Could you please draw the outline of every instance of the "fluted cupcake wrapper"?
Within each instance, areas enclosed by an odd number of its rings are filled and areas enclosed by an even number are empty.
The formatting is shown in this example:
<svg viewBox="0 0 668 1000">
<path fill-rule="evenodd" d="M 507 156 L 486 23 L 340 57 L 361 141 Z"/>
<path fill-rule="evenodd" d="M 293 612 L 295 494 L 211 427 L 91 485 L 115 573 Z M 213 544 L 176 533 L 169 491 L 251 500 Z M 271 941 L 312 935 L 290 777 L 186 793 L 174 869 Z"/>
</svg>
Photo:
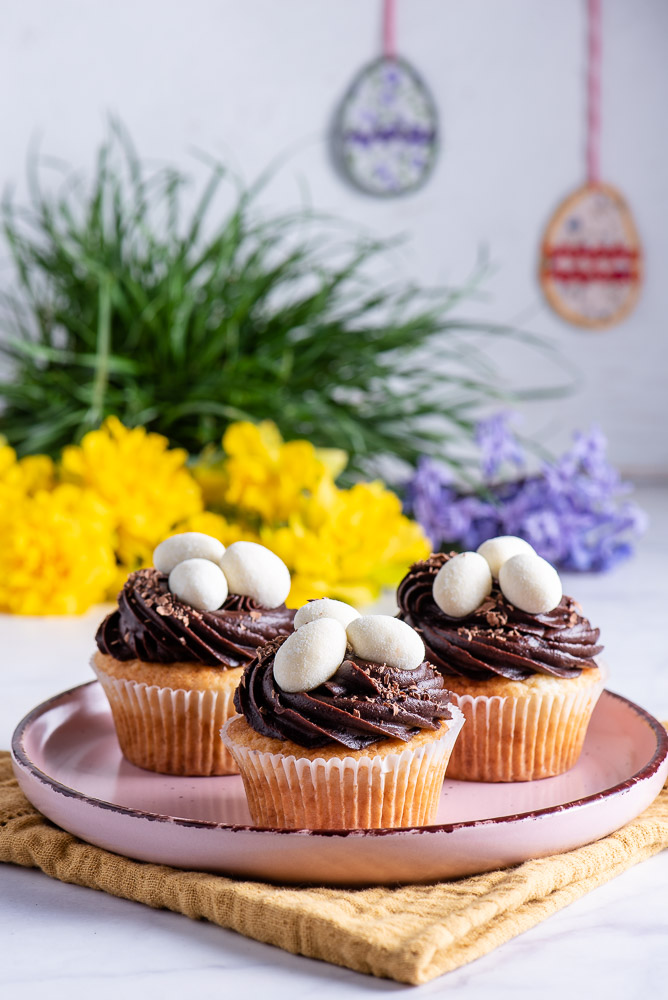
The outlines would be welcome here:
<svg viewBox="0 0 668 1000">
<path fill-rule="evenodd" d="M 220 729 L 229 717 L 235 714 L 232 691 L 174 689 L 111 677 L 99 669 L 93 661 L 93 667 L 109 701 L 120 746 L 123 754 L 132 764 L 159 773 L 178 775 L 207 776 L 239 773 L 235 761 L 219 738 Z"/>
<path fill-rule="evenodd" d="M 552 692 L 528 693 L 520 697 L 472 695 L 453 692 L 453 700 L 463 712 L 466 723 L 453 752 L 448 771 L 448 778 L 468 781 L 507 782 L 533 780 L 561 774 L 574 766 L 580 755 L 591 716 L 605 683 L 605 677 L 602 672 L 600 680 L 591 686 L 568 688 L 568 681 Z"/>
<path fill-rule="evenodd" d="M 400 753 L 378 754 L 354 758 L 349 756 L 311 759 L 248 748 L 239 741 L 231 730 L 233 718 L 222 728 L 221 737 L 236 761 L 244 782 L 250 813 L 256 826 L 295 829 L 360 829 L 420 826 L 434 822 L 444 776 L 455 742 L 465 720 L 460 711 L 453 707 L 453 718 L 436 739 L 411 749 L 410 742 Z"/>
</svg>

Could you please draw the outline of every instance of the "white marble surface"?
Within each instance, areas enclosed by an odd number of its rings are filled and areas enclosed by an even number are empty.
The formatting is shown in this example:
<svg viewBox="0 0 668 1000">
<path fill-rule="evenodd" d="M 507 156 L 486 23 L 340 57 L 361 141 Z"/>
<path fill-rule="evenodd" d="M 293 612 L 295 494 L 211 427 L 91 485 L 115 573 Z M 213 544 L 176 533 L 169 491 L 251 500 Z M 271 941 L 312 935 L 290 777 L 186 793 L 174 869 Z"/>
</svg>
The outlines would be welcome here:
<svg viewBox="0 0 668 1000">
<path fill-rule="evenodd" d="M 51 1000 L 148 996 L 175 997 L 271 993 L 272 1000 L 290 997 L 349 998 L 403 991 L 404 987 L 285 953 L 207 924 L 51 880 L 39 872 L 0 865 L 0 985 L 2 993 L 26 1000 L 43 996 L 47 987 Z M 636 1000 L 668 982 L 666 886 L 668 882 L 668 851 L 607 884 L 486 957 L 414 991 L 422 997 L 456 992 L 470 1000 L 508 1000 L 524 995 L 549 1000 L 589 997 L 592 991 L 611 1000 Z M 668 602 L 668 490 L 640 491 L 638 498 L 650 513 L 651 525 L 635 559 L 606 576 L 565 577 L 565 589 L 579 598 L 588 616 L 602 629 L 611 676 L 609 687 L 638 702 L 660 718 L 668 719 L 668 650 L 664 639 Z M 0 746 L 7 747 L 15 725 L 29 709 L 52 694 L 90 679 L 88 660 L 99 609 L 79 619 L 0 618 L 0 641 L 3 652 L 3 696 L 0 702 Z"/>
</svg>

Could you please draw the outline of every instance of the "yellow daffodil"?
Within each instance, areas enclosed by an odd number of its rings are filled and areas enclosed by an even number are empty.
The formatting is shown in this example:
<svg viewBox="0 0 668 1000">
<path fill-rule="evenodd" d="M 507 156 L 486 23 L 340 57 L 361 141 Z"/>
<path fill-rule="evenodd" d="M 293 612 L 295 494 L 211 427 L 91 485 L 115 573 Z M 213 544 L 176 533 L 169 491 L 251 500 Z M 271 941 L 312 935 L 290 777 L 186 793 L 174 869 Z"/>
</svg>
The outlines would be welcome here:
<svg viewBox="0 0 668 1000">
<path fill-rule="evenodd" d="M 41 490 L 0 506 L 0 611 L 31 615 L 80 613 L 96 602 L 104 600 L 115 575 L 113 517 L 107 506 L 93 491 L 64 483 L 51 491 Z"/>
<path fill-rule="evenodd" d="M 379 482 L 354 485 L 350 490 L 328 489 L 326 505 L 321 494 L 304 505 L 301 513 L 292 517 L 287 526 L 276 529 L 266 528 L 261 531 L 262 541 L 285 561 L 292 573 L 292 586 L 288 604 L 296 608 L 310 598 L 329 596 L 360 606 L 372 603 L 378 597 L 382 587 L 397 584 L 410 564 L 428 554 L 429 544 L 420 527 L 402 514 L 399 499 Z"/>
<path fill-rule="evenodd" d="M 305 440 L 284 442 L 275 424 L 267 421 L 257 425 L 246 422 L 229 425 L 223 439 L 224 459 L 198 464 L 193 471 L 203 491 L 205 502 L 224 511 L 234 511 L 234 522 L 223 519 L 214 526 L 193 528 L 193 523 L 205 524 L 206 513 L 188 521 L 189 530 L 205 530 L 228 544 L 235 537 L 262 541 L 285 561 L 294 577 L 288 604 L 295 607 L 313 597 L 332 596 L 360 605 L 370 604 L 377 598 L 381 588 L 398 582 L 409 564 L 429 553 L 429 545 L 420 527 L 402 514 L 399 499 L 379 482 L 359 484 L 348 490 L 339 489 L 334 481 L 346 464 L 345 452 L 317 448 Z"/>
<path fill-rule="evenodd" d="M 295 608 L 310 598 L 331 596 L 362 607 L 374 602 L 382 587 L 396 584 L 410 563 L 426 556 L 430 547 L 420 527 L 403 515 L 398 497 L 377 480 L 340 490 L 335 481 L 347 462 L 345 452 L 316 448 L 306 440 L 284 442 L 276 426 L 268 421 L 257 425 L 246 422 L 231 425 L 224 434 L 222 459 L 205 452 L 190 471 L 185 450 L 169 448 L 168 439 L 140 428 L 128 429 L 112 416 L 98 430 L 88 433 L 79 445 L 65 448 L 59 467 L 44 455 L 17 460 L 15 452 L 0 441 L 0 610 L 26 614 L 74 613 L 117 593 L 130 570 L 150 563 L 153 548 L 169 534 L 195 530 L 212 535 L 228 545 L 238 540 L 260 541 L 278 554 L 291 570 L 293 584 L 287 604 Z"/>
<path fill-rule="evenodd" d="M 51 489 L 55 484 L 55 467 L 53 462 L 48 456 L 42 455 L 29 456 L 19 460 L 14 450 L 5 444 L 0 444 L 0 504 L 7 503 L 25 495 L 31 495 L 38 491 Z"/>
<path fill-rule="evenodd" d="M 99 430 L 86 433 L 80 445 L 67 447 L 63 451 L 61 467 L 63 479 L 94 489 L 112 511 L 118 536 L 117 554 L 121 564 L 129 570 L 149 563 L 153 548 L 181 521 L 201 511 L 203 506 L 200 488 L 186 467 L 187 453 L 181 449 L 170 449 L 167 438 L 140 428 L 127 429 L 116 417 L 109 417 Z"/>
<path fill-rule="evenodd" d="M 195 531 L 210 535 L 218 539 L 226 546 L 240 540 L 249 541 L 259 541 L 258 534 L 248 527 L 236 522 L 229 521 L 221 515 L 210 511 L 203 511 L 190 517 L 175 527 L 174 533 L 189 531 Z"/>
<path fill-rule="evenodd" d="M 317 449 L 307 440 L 284 442 L 275 424 L 267 421 L 258 424 L 240 422 L 229 426 L 223 438 L 224 460 L 216 464 L 203 463 L 194 468 L 194 475 L 202 488 L 205 502 L 226 509 L 242 512 L 246 519 L 255 519 L 268 524 L 279 524 L 287 520 L 323 479 L 333 480 L 345 466 L 347 458 L 346 453 L 331 449 Z"/>
</svg>

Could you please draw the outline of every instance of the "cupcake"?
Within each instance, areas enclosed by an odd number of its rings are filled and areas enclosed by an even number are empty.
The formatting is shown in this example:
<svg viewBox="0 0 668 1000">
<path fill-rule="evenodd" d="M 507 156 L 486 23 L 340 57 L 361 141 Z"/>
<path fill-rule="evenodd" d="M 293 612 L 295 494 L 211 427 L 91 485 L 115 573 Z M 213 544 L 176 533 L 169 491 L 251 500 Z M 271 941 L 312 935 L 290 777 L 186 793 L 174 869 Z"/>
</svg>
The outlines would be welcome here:
<svg viewBox="0 0 668 1000">
<path fill-rule="evenodd" d="M 558 573 L 523 540 L 506 536 L 483 543 L 478 552 L 435 554 L 413 566 L 398 588 L 399 618 L 416 629 L 424 640 L 428 659 L 441 671 L 467 721 L 449 764 L 448 777 L 474 781 L 522 781 L 553 776 L 572 768 L 580 755 L 588 724 L 604 683 L 604 673 L 594 658 L 600 653 L 599 630 L 592 627 L 573 598 L 563 595 Z"/>
<path fill-rule="evenodd" d="M 234 698 L 239 715 L 226 722 L 221 737 L 237 763 L 243 779 L 251 815 L 257 826 L 279 828 L 344 829 L 417 826 L 434 822 L 445 770 L 464 718 L 451 701 L 442 677 L 425 661 L 423 643 L 413 629 L 389 616 L 361 616 L 340 602 L 312 601 L 297 612 L 295 634 L 270 641 L 246 668 Z"/>
<path fill-rule="evenodd" d="M 294 613 L 283 604 L 290 587 L 290 575 L 281 560 L 263 546 L 238 541 L 226 549 L 216 539 L 194 532 L 170 537 L 154 551 L 154 567 L 131 573 L 118 598 L 118 606 L 99 626 L 92 666 L 108 698 L 123 755 L 133 764 L 160 773 L 203 776 L 236 773 L 236 765 L 219 738 L 220 727 L 234 713 L 233 695 L 244 669 L 264 643 L 292 632 Z"/>
</svg>

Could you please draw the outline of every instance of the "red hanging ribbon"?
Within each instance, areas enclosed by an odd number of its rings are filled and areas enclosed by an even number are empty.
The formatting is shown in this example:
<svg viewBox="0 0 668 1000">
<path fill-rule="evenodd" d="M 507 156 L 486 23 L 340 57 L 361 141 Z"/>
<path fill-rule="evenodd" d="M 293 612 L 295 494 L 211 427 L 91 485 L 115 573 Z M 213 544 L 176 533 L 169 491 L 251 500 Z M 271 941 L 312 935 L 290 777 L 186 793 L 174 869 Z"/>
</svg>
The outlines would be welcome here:
<svg viewBox="0 0 668 1000">
<path fill-rule="evenodd" d="M 588 32 L 587 91 L 587 122 L 586 159 L 587 179 L 589 184 L 597 184 L 600 180 L 600 138 L 601 118 L 600 114 L 601 94 L 601 0 L 587 0 Z"/>
<path fill-rule="evenodd" d="M 383 53 L 385 58 L 392 59 L 396 59 L 396 15 L 395 0 L 384 0 L 383 11 Z"/>
</svg>

